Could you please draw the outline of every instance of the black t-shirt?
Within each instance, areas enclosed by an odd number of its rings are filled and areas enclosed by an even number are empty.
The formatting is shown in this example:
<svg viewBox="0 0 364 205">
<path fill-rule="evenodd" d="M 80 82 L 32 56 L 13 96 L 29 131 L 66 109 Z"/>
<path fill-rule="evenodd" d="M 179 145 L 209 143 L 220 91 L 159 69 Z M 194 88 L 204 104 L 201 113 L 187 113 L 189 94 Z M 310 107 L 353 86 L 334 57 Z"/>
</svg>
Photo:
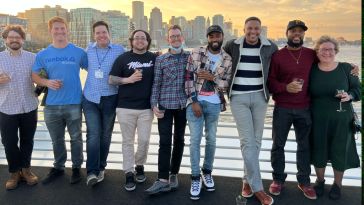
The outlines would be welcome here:
<svg viewBox="0 0 364 205">
<path fill-rule="evenodd" d="M 151 109 L 150 101 L 152 86 L 154 75 L 154 67 L 156 55 L 148 51 L 143 54 L 138 54 L 128 51 L 119 56 L 115 61 L 111 70 L 110 75 L 116 76 L 124 78 L 130 77 L 135 71 L 135 69 L 142 69 L 142 80 L 134 83 L 119 85 L 118 96 L 118 108 L 136 109 L 138 110 L 147 109 Z"/>
</svg>

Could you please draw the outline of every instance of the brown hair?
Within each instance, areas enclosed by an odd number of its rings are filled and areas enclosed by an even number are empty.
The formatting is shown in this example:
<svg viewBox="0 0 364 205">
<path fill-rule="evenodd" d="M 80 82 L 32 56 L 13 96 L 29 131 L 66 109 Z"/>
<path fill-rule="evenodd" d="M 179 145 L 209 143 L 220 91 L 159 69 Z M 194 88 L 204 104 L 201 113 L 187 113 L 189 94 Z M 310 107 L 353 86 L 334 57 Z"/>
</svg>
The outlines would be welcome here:
<svg viewBox="0 0 364 205">
<path fill-rule="evenodd" d="M 93 32 L 95 32 L 95 28 L 99 26 L 105 26 L 108 32 L 109 32 L 109 28 L 108 24 L 104 21 L 98 21 L 94 23 L 92 27 L 93 27 Z"/>
<path fill-rule="evenodd" d="M 48 29 L 51 30 L 53 26 L 54 22 L 55 24 L 56 22 L 65 24 L 66 28 L 68 28 L 68 25 L 65 19 L 61 17 L 57 16 L 52 17 L 50 20 L 49 18 L 48 25 Z"/>
<path fill-rule="evenodd" d="M 3 39 L 6 39 L 7 38 L 10 31 L 13 31 L 19 34 L 24 41 L 26 37 L 26 36 L 25 32 L 22 26 L 20 25 L 7 25 L 2 34 Z"/>
<path fill-rule="evenodd" d="M 168 28 L 168 32 L 171 30 L 180 30 L 182 34 L 182 30 L 180 26 L 178 25 L 173 25 Z"/>
<path fill-rule="evenodd" d="M 320 37 L 316 42 L 314 49 L 317 53 L 321 44 L 329 42 L 333 44 L 334 46 L 334 48 L 336 55 L 339 51 L 339 45 L 337 41 L 333 38 L 327 35 L 324 35 Z"/>
<path fill-rule="evenodd" d="M 147 32 L 143 30 L 139 29 L 134 31 L 133 31 L 130 36 L 129 38 L 129 42 L 132 50 L 133 48 L 132 42 L 134 39 L 134 35 L 138 32 L 143 32 L 146 36 L 148 44 L 147 49 L 148 51 L 151 45 L 151 38 L 148 32 Z"/>
<path fill-rule="evenodd" d="M 259 23 L 260 24 L 261 24 L 261 20 L 257 17 L 253 16 L 252 17 L 248 17 L 245 21 L 245 24 L 250 21 L 258 21 Z"/>
</svg>

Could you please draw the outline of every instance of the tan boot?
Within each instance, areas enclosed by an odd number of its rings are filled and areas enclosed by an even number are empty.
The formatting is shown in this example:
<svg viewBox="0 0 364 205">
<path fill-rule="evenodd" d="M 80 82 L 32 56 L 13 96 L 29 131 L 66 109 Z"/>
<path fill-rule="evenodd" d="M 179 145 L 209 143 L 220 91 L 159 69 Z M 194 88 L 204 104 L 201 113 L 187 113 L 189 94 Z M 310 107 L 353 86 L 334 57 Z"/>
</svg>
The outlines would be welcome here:
<svg viewBox="0 0 364 205">
<path fill-rule="evenodd" d="M 9 190 L 16 189 L 20 180 L 21 176 L 20 175 L 20 171 L 16 171 L 18 172 L 11 173 L 10 179 L 7 180 L 6 185 L 6 189 Z"/>
<path fill-rule="evenodd" d="M 33 173 L 32 173 L 30 168 L 22 168 L 21 175 L 22 178 L 26 181 L 28 185 L 34 185 L 38 183 L 38 177 Z"/>
</svg>

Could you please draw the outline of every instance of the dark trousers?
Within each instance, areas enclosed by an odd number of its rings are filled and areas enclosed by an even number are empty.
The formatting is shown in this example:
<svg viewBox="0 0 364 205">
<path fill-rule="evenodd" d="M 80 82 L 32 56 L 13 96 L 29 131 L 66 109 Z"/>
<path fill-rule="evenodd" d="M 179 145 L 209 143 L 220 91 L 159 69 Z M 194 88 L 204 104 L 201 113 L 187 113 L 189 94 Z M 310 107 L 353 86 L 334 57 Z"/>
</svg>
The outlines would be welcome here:
<svg viewBox="0 0 364 205">
<path fill-rule="evenodd" d="M 275 106 L 273 113 L 273 128 L 272 132 L 273 138 L 273 144 L 271 152 L 271 163 L 273 170 L 273 180 L 284 183 L 287 176 L 284 172 L 285 168 L 285 157 L 284 148 L 287 140 L 288 134 L 292 124 L 294 128 L 296 138 L 297 146 L 296 160 L 298 173 L 296 174 L 297 180 L 300 184 L 304 184 L 306 185 L 310 183 L 310 179 L 309 176 L 311 172 L 310 163 L 310 155 L 309 136 L 311 129 L 311 124 L 312 124 L 310 111 L 308 108 L 304 109 L 288 109 Z"/>
<path fill-rule="evenodd" d="M 33 149 L 33 143 L 34 135 L 36 130 L 37 122 L 37 109 L 36 109 L 28 113 L 9 115 L 0 112 L 0 124 L 1 140 L 3 145 L 4 145 L 6 157 L 8 162 L 8 168 L 10 173 L 16 172 L 24 168 L 29 168 L 31 163 L 31 157 Z M 19 136 L 17 135 L 19 130 Z M 20 142 L 18 147 L 18 141 Z"/>
<path fill-rule="evenodd" d="M 158 179 L 169 179 L 169 173 L 173 174 L 177 174 L 179 171 L 184 149 L 184 138 L 186 123 L 186 109 L 166 109 L 165 113 L 163 118 L 158 119 L 158 129 L 160 137 L 159 145 L 158 162 Z M 173 144 L 173 150 L 171 154 L 172 136 L 172 131 L 173 121 L 174 121 Z"/>
</svg>

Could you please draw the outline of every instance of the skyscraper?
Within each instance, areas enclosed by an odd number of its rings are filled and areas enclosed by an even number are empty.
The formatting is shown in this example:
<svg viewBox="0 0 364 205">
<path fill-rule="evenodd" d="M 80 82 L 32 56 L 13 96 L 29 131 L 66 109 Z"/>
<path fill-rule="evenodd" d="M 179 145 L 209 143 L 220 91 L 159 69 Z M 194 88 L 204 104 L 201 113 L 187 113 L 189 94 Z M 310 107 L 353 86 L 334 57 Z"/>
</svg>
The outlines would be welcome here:
<svg viewBox="0 0 364 205">
<path fill-rule="evenodd" d="M 213 25 L 218 25 L 222 28 L 224 28 L 224 18 L 221 14 L 217 14 L 213 16 L 212 19 Z"/>
<path fill-rule="evenodd" d="M 158 47 L 160 42 L 164 36 L 162 24 L 162 14 L 159 8 L 155 7 L 154 7 L 151 12 L 150 14 L 149 25 L 149 31 L 152 39 L 152 43 Z"/>
<path fill-rule="evenodd" d="M 140 1 L 133 1 L 132 4 L 132 22 L 134 22 L 134 25 L 135 29 L 140 29 L 147 30 L 148 25 L 148 21 L 145 19 L 144 12 L 144 2 Z"/>
<path fill-rule="evenodd" d="M 40 44 L 45 47 L 47 44 L 51 43 L 51 37 L 49 36 L 48 29 L 48 20 L 53 17 L 55 16 L 59 16 L 67 20 L 68 22 L 69 18 L 69 14 L 67 9 L 65 9 L 58 5 L 54 6 L 56 7 L 45 6 L 44 8 L 32 8 L 28 10 L 21 14 L 22 17 L 27 19 L 28 21 L 28 32 L 31 36 L 33 42 Z"/>
<path fill-rule="evenodd" d="M 103 12 L 102 15 L 102 19 L 104 19 L 109 25 L 109 32 L 111 36 L 111 42 L 121 44 L 125 46 L 129 45 L 128 44 L 129 32 L 129 16 L 127 16 L 123 13 L 119 11 L 113 10 L 108 10 L 110 11 Z"/>
<path fill-rule="evenodd" d="M 70 41 L 81 47 L 86 48 L 89 42 L 93 41 L 93 34 L 92 25 L 97 21 L 102 19 L 101 11 L 91 8 L 79 8 L 75 9 L 71 9 L 70 12 L 70 21 L 69 25 L 70 31 Z"/>
<path fill-rule="evenodd" d="M 206 24 L 206 29 L 211 25 L 210 18 L 208 16 Z"/>
<path fill-rule="evenodd" d="M 267 38 L 267 34 L 268 30 L 267 26 L 262 26 L 261 29 L 261 34 L 259 35 L 265 36 L 263 37 Z"/>
<path fill-rule="evenodd" d="M 206 23 L 206 20 L 204 16 L 196 16 L 193 22 L 192 31 L 193 39 L 202 42 L 206 41 L 206 31 L 205 27 Z"/>
</svg>

